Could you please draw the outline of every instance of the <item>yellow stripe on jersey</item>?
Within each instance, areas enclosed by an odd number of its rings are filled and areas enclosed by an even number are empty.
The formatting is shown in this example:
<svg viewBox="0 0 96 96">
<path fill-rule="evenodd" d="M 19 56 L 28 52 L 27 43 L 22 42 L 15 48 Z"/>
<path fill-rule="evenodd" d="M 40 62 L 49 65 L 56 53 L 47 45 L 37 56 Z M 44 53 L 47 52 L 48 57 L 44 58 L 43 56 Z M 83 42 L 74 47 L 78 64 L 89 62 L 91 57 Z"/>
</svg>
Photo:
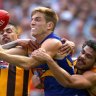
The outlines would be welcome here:
<svg viewBox="0 0 96 96">
<path fill-rule="evenodd" d="M 74 66 L 76 66 L 77 60 L 74 60 L 73 63 Z"/>
<path fill-rule="evenodd" d="M 28 85 L 28 94 L 30 94 L 30 89 L 31 91 L 30 87 L 31 81 L 32 83 L 32 79 L 33 73 L 32 75 L 32 70 L 29 70 L 29 74 Z"/>
<path fill-rule="evenodd" d="M 48 70 L 44 73 L 43 74 L 41 77 L 42 78 L 46 76 L 54 76 L 51 71 L 52 70 Z"/>
<path fill-rule="evenodd" d="M 24 83 L 29 83 L 27 84 L 29 85 L 30 82 L 29 81 L 31 80 L 32 74 L 31 70 L 29 70 L 29 75 L 27 74 L 29 76 L 25 76 L 28 77 L 28 82 L 26 81 L 24 82 L 24 69 L 17 67 L 16 66 L 16 71 L 14 70 L 10 70 L 14 76 L 16 75 L 15 81 L 11 81 L 14 82 L 15 82 L 15 88 L 11 90 L 10 89 L 10 93 L 11 91 L 15 91 L 13 93 L 15 94 L 10 96 L 23 96 L 23 90 L 24 92 L 23 87 Z M 8 72 L 9 72 L 8 68 L 4 69 L 1 69 L 0 80 L 0 96 L 7 96 L 8 94 L 7 95 L 8 91 L 7 93 L 8 89 L 6 88 L 10 88 L 10 85 L 8 86 L 7 87 L 8 83 L 8 75 L 9 77 Z M 11 75 L 10 73 L 10 77 L 11 79 Z M 24 86 L 27 87 L 28 87 L 28 86 Z"/>
<path fill-rule="evenodd" d="M 23 86 L 23 80 L 24 70 L 22 68 L 16 67 L 16 75 L 15 88 L 15 95 L 13 96 L 22 96 Z"/>
<path fill-rule="evenodd" d="M 7 88 L 8 87 L 4 85 L 8 85 L 7 84 L 8 70 L 6 69 L 1 69 L 0 84 L 0 96 L 6 96 Z"/>
<path fill-rule="evenodd" d="M 71 68 L 73 66 L 72 62 L 69 62 L 71 61 L 66 58 L 68 64 Z"/>
</svg>

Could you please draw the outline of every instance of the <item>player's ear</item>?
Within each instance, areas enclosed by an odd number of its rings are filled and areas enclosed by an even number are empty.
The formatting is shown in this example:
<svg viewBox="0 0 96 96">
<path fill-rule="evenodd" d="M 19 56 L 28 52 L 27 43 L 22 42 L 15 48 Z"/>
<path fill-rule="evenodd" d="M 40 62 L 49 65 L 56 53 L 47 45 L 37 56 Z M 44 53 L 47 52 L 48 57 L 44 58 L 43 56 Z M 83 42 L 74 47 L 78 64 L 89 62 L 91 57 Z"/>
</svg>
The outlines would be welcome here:
<svg viewBox="0 0 96 96">
<path fill-rule="evenodd" d="M 53 21 L 52 23 L 51 21 L 47 23 L 47 29 L 53 29 L 54 26 Z"/>
</svg>

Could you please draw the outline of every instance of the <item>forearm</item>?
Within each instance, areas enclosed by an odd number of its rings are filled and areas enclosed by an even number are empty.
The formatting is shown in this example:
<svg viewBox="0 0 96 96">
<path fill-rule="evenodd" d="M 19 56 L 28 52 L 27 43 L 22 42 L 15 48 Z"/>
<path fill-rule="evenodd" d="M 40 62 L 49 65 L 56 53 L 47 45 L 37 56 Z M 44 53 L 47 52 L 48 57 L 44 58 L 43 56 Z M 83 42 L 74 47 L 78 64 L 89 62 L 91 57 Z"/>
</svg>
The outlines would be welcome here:
<svg viewBox="0 0 96 96">
<path fill-rule="evenodd" d="M 3 45 L 2 46 L 3 49 L 8 49 L 16 47 L 18 44 L 18 40 L 14 41 L 13 41 Z"/>
<path fill-rule="evenodd" d="M 32 67 L 32 68 L 36 67 L 38 63 L 37 62 L 36 60 L 31 57 L 20 56 L 18 55 L 13 55 L 7 54 L 3 52 L 0 52 L 0 59 L 5 61 L 9 63 L 10 64 L 21 67 L 21 68 L 28 69 Z"/>
<path fill-rule="evenodd" d="M 54 59 L 51 59 L 47 61 L 47 63 L 51 71 L 59 83 L 64 86 L 68 86 L 71 82 L 71 78 L 70 80 L 71 75 L 63 69 L 57 65 L 58 64 L 54 61 L 52 60 Z"/>
<path fill-rule="evenodd" d="M 88 80 L 82 75 L 71 75 L 66 71 L 57 65 L 56 61 L 55 63 L 53 59 L 51 59 L 47 61 L 47 63 L 50 69 L 54 76 L 61 85 L 65 87 L 72 88 L 82 89 L 89 88 L 91 85 L 92 87 L 92 85 L 89 80 Z"/>
</svg>

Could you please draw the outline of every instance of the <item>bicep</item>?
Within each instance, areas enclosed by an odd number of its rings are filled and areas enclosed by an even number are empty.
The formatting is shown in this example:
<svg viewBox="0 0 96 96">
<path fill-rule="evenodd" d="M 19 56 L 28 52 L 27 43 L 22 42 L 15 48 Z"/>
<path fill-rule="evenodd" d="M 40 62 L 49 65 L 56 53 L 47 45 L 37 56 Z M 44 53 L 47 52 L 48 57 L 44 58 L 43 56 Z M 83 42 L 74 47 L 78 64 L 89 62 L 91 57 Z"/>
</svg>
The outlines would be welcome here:
<svg viewBox="0 0 96 96">
<path fill-rule="evenodd" d="M 47 54 L 48 54 L 52 57 L 54 57 L 54 56 L 57 52 L 60 47 L 62 46 L 60 41 L 56 40 L 52 40 L 51 38 L 51 40 L 49 39 L 45 41 L 44 42 L 41 46 L 42 49 L 46 50 Z M 32 61 L 31 59 L 31 65 L 32 67 L 37 66 L 41 64 L 43 63 L 39 61 L 34 59 L 34 60 L 33 62 L 33 58 L 31 54 Z"/>
<path fill-rule="evenodd" d="M 48 54 L 52 57 L 54 57 L 56 54 L 58 50 L 62 45 L 62 44 L 59 40 L 55 39 L 49 39 L 45 41 L 41 46 L 41 48 L 45 49 Z"/>
</svg>

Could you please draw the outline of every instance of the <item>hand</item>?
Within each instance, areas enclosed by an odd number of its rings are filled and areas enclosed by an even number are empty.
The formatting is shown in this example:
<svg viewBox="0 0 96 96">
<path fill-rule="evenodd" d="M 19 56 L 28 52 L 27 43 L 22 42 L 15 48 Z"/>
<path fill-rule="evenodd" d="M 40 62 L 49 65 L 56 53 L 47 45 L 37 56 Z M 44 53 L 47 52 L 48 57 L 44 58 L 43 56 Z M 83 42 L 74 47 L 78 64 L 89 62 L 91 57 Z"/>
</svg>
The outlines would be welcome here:
<svg viewBox="0 0 96 96">
<path fill-rule="evenodd" d="M 13 48 L 17 46 L 23 46 L 21 47 L 26 48 L 26 46 L 27 46 L 29 41 L 31 40 L 28 39 L 17 39 L 17 40 L 10 42 L 6 44 L 2 45 L 2 48 L 7 49 Z"/>
<path fill-rule="evenodd" d="M 28 47 L 33 50 L 37 50 L 35 49 L 39 48 L 39 44 L 35 41 L 30 40 L 32 39 L 18 39 L 18 46 L 22 46 L 24 48 L 28 48 Z"/>
<path fill-rule="evenodd" d="M 73 42 L 63 38 L 62 41 L 63 42 L 64 42 L 62 46 L 59 50 L 59 52 L 61 55 L 66 54 L 68 54 L 73 53 L 75 46 L 75 44 Z"/>
<path fill-rule="evenodd" d="M 32 51 L 32 57 L 38 61 L 41 62 L 45 63 L 46 62 L 49 60 L 50 60 L 51 56 L 50 58 L 50 54 L 49 56 L 46 51 L 44 49 L 40 48 L 39 49 L 34 51 L 33 53 Z"/>
<path fill-rule="evenodd" d="M 42 84 L 39 76 L 35 75 L 33 75 L 32 78 L 32 82 L 34 87 L 40 89 L 44 88 L 44 84 Z"/>
<path fill-rule="evenodd" d="M 31 40 L 29 39 L 18 39 L 17 42 L 18 46 L 26 47 L 24 46 L 28 45 L 28 42 Z"/>
</svg>

